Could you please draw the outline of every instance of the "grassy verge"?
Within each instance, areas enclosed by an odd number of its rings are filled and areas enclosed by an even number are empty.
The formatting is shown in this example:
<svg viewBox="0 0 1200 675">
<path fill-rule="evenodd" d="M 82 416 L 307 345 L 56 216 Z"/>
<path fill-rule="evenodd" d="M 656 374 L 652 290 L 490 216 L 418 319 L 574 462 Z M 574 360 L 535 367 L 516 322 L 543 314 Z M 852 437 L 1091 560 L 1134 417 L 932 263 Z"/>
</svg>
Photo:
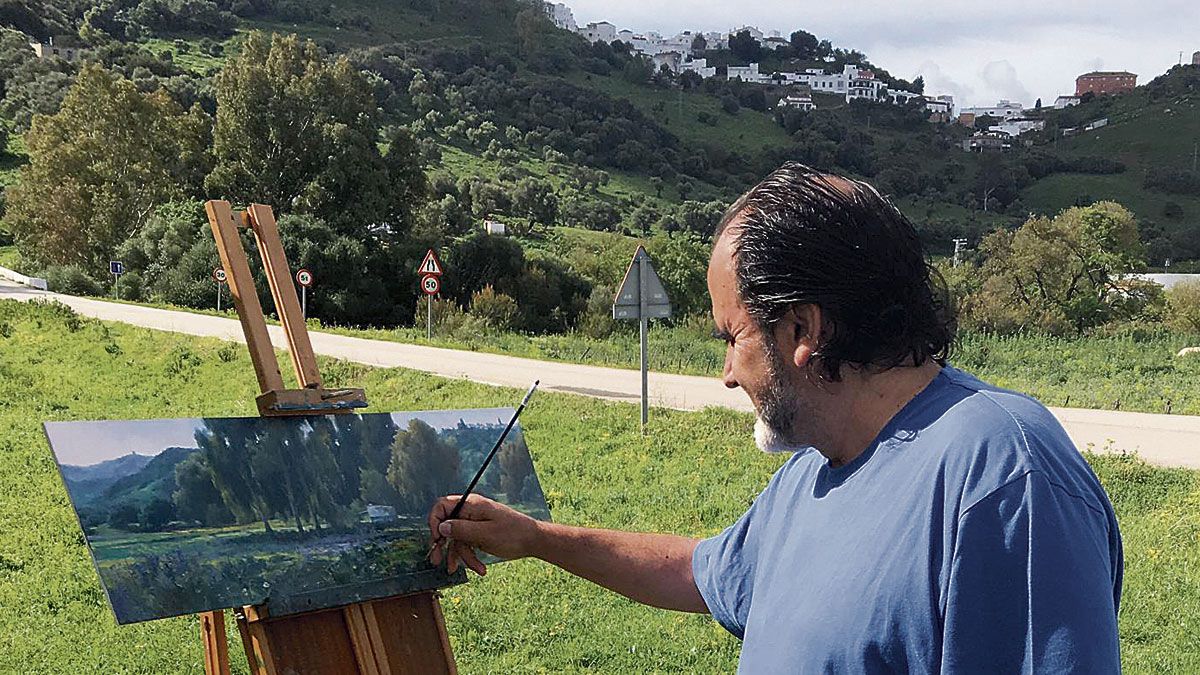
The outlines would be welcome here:
<svg viewBox="0 0 1200 675">
<path fill-rule="evenodd" d="M 1176 357 L 1181 348 L 1200 345 L 1200 336 L 1166 332 L 1131 332 L 1125 335 L 1060 338 L 1038 335 L 1001 336 L 963 332 L 950 362 L 992 383 L 1034 396 L 1050 406 L 1200 415 L 1200 357 Z M 310 318 L 312 329 L 340 335 L 547 360 L 631 369 L 639 368 L 639 344 L 635 325 L 621 321 L 616 332 L 602 339 L 575 333 L 533 336 L 515 333 L 476 333 L 465 335 L 439 335 L 436 329 L 432 340 L 426 338 L 424 326 L 378 329 L 324 326 Z M 693 319 L 674 325 L 652 324 L 649 342 L 649 360 L 651 371 L 719 377 L 724 364 L 724 345 L 710 337 L 711 326 L 704 319 Z M 234 318 L 234 313 L 192 309 L 160 303 L 122 303 Z"/>
<path fill-rule="evenodd" d="M 113 622 L 40 428 L 42 420 L 253 414 L 254 376 L 243 347 L 83 319 L 63 309 L 4 301 L 0 303 L 0 510 L 7 518 L 0 535 L 0 654 L 26 672 L 197 672 L 201 655 L 195 619 L 181 618 L 122 627 Z M 655 410 L 648 438 L 637 433 L 636 407 L 548 393 L 522 418 L 527 438 L 557 521 L 705 536 L 714 533 L 741 513 L 779 462 L 752 449 L 750 416 L 717 410 L 689 413 Z M 447 591 L 444 602 L 454 650 L 463 672 L 730 672 L 735 668 L 739 644 L 707 618 L 659 611 L 635 605 L 545 565 L 524 561 L 497 566 L 488 577 Z M 1200 531 L 1200 472 L 1151 468 L 1129 456 L 1089 457 L 1113 499 L 1123 530 L 1127 563 L 1121 621 L 1123 659 L 1130 672 L 1197 672 L 1200 662 Z M 398 370 L 381 370 L 323 360 L 324 375 L 336 385 L 365 385 L 376 411 L 509 405 L 520 393 Z M 242 654 L 232 625 L 232 654 Z M 245 663 L 234 657 L 234 672 L 246 673 Z"/>
</svg>

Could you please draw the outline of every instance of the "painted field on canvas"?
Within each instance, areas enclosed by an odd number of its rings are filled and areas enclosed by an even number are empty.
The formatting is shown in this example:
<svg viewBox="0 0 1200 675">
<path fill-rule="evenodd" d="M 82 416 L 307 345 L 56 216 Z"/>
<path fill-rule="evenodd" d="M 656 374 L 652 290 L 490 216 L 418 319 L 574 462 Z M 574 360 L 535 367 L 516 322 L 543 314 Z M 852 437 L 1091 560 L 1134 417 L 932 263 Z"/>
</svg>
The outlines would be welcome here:
<svg viewBox="0 0 1200 675">
<path fill-rule="evenodd" d="M 249 604 L 265 604 L 274 615 L 317 609 L 446 586 L 464 581 L 463 572 L 450 576 L 428 564 L 427 513 L 436 497 L 463 490 L 512 415 L 511 408 L 318 416 L 300 419 L 226 418 L 46 423 L 45 428 L 114 614 L 121 624 Z M 543 520 L 550 516 L 520 428 L 515 427 L 481 481 L 479 492 Z"/>
</svg>

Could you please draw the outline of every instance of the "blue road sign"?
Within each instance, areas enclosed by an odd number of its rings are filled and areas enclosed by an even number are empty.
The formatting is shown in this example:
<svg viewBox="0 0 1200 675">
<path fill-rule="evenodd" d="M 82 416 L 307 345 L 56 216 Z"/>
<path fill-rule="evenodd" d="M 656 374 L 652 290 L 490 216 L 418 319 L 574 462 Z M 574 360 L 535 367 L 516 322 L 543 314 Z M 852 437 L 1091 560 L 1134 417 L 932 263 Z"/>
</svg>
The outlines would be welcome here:
<svg viewBox="0 0 1200 675">
<path fill-rule="evenodd" d="M 110 273 L 114 275 L 123 275 L 125 270 L 122 261 L 110 261 Z"/>
</svg>

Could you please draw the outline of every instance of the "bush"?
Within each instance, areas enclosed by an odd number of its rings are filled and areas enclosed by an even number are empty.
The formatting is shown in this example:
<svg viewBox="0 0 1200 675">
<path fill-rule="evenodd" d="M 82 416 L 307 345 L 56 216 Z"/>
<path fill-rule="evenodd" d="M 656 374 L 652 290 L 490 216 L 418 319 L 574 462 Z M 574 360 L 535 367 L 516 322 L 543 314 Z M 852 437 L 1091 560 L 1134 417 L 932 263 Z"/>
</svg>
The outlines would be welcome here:
<svg viewBox="0 0 1200 675">
<path fill-rule="evenodd" d="M 130 271 L 121 276 L 116 286 L 118 298 L 129 301 L 141 301 L 145 299 L 145 290 L 142 275 L 136 271 Z"/>
<path fill-rule="evenodd" d="M 497 332 L 504 332 L 513 330 L 518 323 L 520 312 L 517 302 L 511 297 L 505 294 L 496 292 L 493 286 L 489 285 L 478 291 L 473 293 L 469 311 L 470 315 L 484 324 L 487 328 Z"/>
<path fill-rule="evenodd" d="M 577 329 L 580 333 L 588 337 L 599 339 L 605 338 L 612 334 L 617 328 L 617 322 L 612 317 L 612 308 L 615 292 L 613 288 L 608 286 L 595 286 L 590 294 L 585 312 L 580 317 Z"/>
<path fill-rule="evenodd" d="M 54 292 L 72 295 L 83 295 L 98 296 L 103 294 L 103 288 L 97 281 L 92 278 L 78 265 L 67 265 L 63 266 L 53 266 L 47 269 L 46 274 L 49 289 Z"/>
<path fill-rule="evenodd" d="M 1182 331 L 1200 334 L 1200 282 L 1194 281 L 1189 281 L 1178 284 L 1166 292 L 1167 302 L 1167 314 L 1168 322 L 1171 327 Z"/>
</svg>

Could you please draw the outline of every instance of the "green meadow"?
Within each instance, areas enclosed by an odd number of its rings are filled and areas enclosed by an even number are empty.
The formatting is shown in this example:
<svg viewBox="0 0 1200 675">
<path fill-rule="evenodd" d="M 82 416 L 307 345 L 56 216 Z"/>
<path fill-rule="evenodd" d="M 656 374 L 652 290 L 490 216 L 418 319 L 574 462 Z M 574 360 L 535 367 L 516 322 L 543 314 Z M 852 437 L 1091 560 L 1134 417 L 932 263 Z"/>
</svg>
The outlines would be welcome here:
<svg viewBox="0 0 1200 675">
<path fill-rule="evenodd" d="M 114 623 L 40 426 L 44 420 L 253 415 L 256 389 L 251 365 L 242 346 L 81 319 L 64 308 L 0 301 L 0 582 L 0 673 L 202 673 L 198 621 L 188 617 L 120 627 Z M 750 416 L 718 409 L 689 413 L 654 409 L 648 437 L 638 434 L 637 407 L 548 392 L 538 397 L 521 421 L 555 520 L 568 523 L 707 536 L 733 521 L 761 489 L 780 462 L 753 449 Z M 445 590 L 443 602 L 455 655 L 463 673 L 529 672 L 731 672 L 736 666 L 739 644 L 708 618 L 644 608 L 535 561 L 521 561 L 493 566 L 487 577 Z M 1129 455 L 1088 456 L 1113 499 L 1123 532 L 1127 567 L 1120 621 L 1124 665 L 1129 672 L 1200 673 L 1200 472 L 1150 467 Z M 519 391 L 448 380 L 403 370 L 378 369 L 324 359 L 322 372 L 333 385 L 365 386 L 374 411 L 506 406 L 519 399 Z M 231 623 L 234 672 L 247 673 Z"/>
</svg>

